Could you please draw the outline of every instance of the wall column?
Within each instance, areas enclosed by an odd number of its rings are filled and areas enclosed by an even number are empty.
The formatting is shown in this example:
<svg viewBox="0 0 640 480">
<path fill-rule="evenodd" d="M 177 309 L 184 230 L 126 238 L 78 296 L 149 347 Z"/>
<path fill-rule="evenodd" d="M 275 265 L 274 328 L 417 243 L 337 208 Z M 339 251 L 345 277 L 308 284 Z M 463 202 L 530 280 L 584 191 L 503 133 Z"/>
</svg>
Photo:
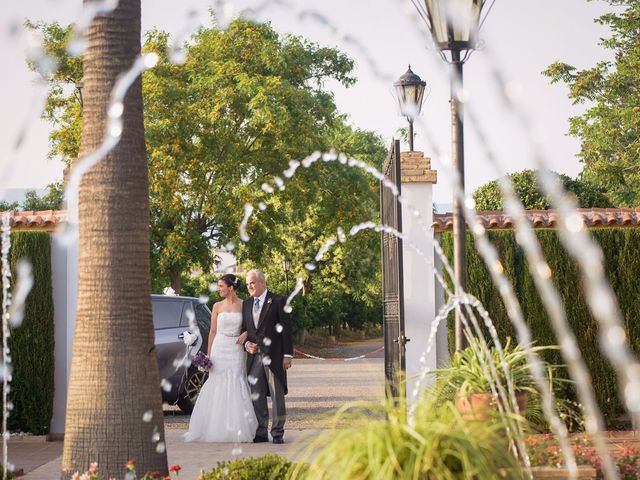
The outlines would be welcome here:
<svg viewBox="0 0 640 480">
<path fill-rule="evenodd" d="M 419 376 L 425 368 L 432 369 L 448 357 L 448 351 L 442 348 L 442 343 L 437 337 L 446 336 L 446 322 L 441 323 L 429 353 L 425 355 L 432 322 L 436 314 L 436 291 L 433 265 L 434 259 L 434 235 L 431 226 L 433 219 L 433 186 L 437 181 L 437 172 L 431 169 L 430 160 L 421 152 L 403 152 L 401 156 L 401 184 L 402 194 L 408 201 L 412 208 L 419 211 L 423 226 L 409 208 L 403 205 L 402 212 L 402 231 L 406 238 L 403 242 L 403 272 L 405 336 L 411 340 L 406 345 L 407 398 L 410 402 L 413 398 L 414 391 L 418 386 Z M 428 262 L 417 252 L 416 248 L 426 255 Z"/>
</svg>

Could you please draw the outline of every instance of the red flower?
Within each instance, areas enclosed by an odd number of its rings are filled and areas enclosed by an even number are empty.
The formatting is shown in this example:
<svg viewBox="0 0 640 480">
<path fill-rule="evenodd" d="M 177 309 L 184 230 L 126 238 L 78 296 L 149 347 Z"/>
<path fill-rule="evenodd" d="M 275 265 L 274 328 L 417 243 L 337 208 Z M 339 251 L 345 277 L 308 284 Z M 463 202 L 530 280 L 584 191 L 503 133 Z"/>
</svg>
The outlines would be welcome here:
<svg viewBox="0 0 640 480">
<path fill-rule="evenodd" d="M 172 465 L 169 469 L 169 472 L 178 472 L 182 469 L 181 468 L 179 464 L 174 464 L 176 465 Z"/>
<path fill-rule="evenodd" d="M 126 462 L 125 466 L 128 470 L 132 470 L 134 469 L 136 464 L 136 460 L 132 459 L 130 459 Z"/>
</svg>

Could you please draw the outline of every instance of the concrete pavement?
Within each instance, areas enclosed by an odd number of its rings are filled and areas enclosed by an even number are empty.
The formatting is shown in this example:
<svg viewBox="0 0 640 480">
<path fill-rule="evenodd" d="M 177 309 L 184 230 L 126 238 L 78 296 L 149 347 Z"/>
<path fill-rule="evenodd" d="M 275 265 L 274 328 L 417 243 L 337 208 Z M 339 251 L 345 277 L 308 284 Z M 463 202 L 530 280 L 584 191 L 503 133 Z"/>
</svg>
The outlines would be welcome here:
<svg viewBox="0 0 640 480">
<path fill-rule="evenodd" d="M 384 397 L 384 363 L 382 358 L 369 358 L 350 362 L 295 359 L 294 366 L 289 372 L 289 393 L 287 397 L 288 419 L 284 445 L 262 444 L 232 444 L 186 443 L 181 438 L 188 426 L 188 415 L 177 415 L 170 407 L 165 412 L 165 432 L 169 464 L 179 463 L 182 467 L 181 478 L 196 479 L 201 469 L 212 470 L 219 461 L 249 456 L 260 456 L 271 453 L 283 455 L 293 460 L 300 459 L 301 450 L 327 426 L 332 412 L 349 401 L 360 400 L 378 401 Z M 26 474 L 23 478 L 27 480 L 58 480 L 61 462 L 62 442 L 12 442 L 9 446 L 9 460 L 19 469 L 23 469 Z"/>
</svg>

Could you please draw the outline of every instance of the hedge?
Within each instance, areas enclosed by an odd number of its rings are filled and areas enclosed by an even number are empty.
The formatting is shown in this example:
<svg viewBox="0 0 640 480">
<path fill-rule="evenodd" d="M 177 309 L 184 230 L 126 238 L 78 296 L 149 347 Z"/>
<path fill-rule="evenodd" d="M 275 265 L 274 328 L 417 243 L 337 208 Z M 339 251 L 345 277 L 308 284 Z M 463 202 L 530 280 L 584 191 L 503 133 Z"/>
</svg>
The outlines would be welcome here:
<svg viewBox="0 0 640 480">
<path fill-rule="evenodd" d="M 16 232 L 11 235 L 10 263 L 12 274 L 12 289 L 15 285 L 17 263 L 23 257 L 31 260 L 34 283 L 26 302 L 22 326 L 11 329 L 9 340 L 13 371 L 9 398 L 13 405 L 13 409 L 10 413 L 8 425 L 9 430 L 25 432 L 41 435 L 49 432 L 53 409 L 54 387 L 54 313 L 52 287 L 51 252 L 50 235 L 44 232 Z"/>
<path fill-rule="evenodd" d="M 214 470 L 206 473 L 201 473 L 199 479 L 204 480 L 285 480 L 289 478 L 292 470 L 298 465 L 281 456 L 277 455 L 263 455 L 265 456 L 255 458 L 251 457 L 244 458 L 233 461 L 225 461 L 219 462 Z"/>
<path fill-rule="evenodd" d="M 552 279 L 563 300 L 568 321 L 576 337 L 582 354 L 591 374 L 596 398 L 609 425 L 624 411 L 618 392 L 616 374 L 599 349 L 597 323 L 590 314 L 584 295 L 583 283 L 575 263 L 565 251 L 555 230 L 537 229 L 536 233 L 552 273 Z M 603 228 L 591 230 L 591 234 L 603 250 L 606 275 L 616 295 L 624 319 L 630 347 L 637 355 L 640 350 L 640 228 Z M 529 271 L 524 252 L 516 243 L 514 231 L 488 231 L 488 237 L 498 250 L 506 275 L 513 285 L 535 342 L 539 345 L 558 344 Z M 488 270 L 474 248 L 472 237 L 467 233 L 468 248 L 467 253 L 469 291 L 480 299 L 494 321 L 499 336 L 503 342 L 509 336 L 517 338 L 499 294 L 491 280 Z M 453 249 L 451 232 L 444 232 L 441 237 L 441 243 L 447 257 L 451 260 Z M 559 353 L 551 352 L 546 360 L 555 363 L 563 363 Z M 569 387 L 564 394 L 569 398 L 576 398 L 573 389 Z"/>
</svg>

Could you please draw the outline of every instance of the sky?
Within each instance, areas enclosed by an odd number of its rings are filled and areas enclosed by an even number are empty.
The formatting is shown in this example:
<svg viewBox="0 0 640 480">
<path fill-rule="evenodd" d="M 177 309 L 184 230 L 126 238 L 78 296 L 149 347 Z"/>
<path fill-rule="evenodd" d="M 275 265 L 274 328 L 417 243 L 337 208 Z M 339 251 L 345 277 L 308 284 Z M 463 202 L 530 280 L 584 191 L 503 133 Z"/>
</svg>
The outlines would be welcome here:
<svg viewBox="0 0 640 480">
<path fill-rule="evenodd" d="M 467 112 L 465 127 L 465 176 L 468 191 L 500 175 L 487 160 L 487 151 L 477 137 L 479 131 L 487 139 L 490 154 L 496 157 L 504 171 L 512 172 L 533 167 L 531 148 L 533 138 L 539 143 L 552 169 L 575 177 L 582 169 L 578 159 L 579 140 L 567 136 L 569 118 L 584 111 L 585 105 L 573 106 L 568 99 L 566 85 L 552 84 L 540 73 L 552 62 L 560 60 L 585 69 L 612 55 L 599 46 L 599 39 L 608 36 L 607 29 L 594 23 L 593 19 L 612 8 L 603 1 L 571 0 L 496 0 L 481 30 L 482 48 L 472 54 L 464 68 L 464 94 Z M 416 124 L 415 149 L 432 158 L 432 166 L 439 171 L 439 182 L 434 188 L 434 200 L 440 203 L 451 203 L 451 190 L 446 172 L 450 149 L 450 125 L 448 68 L 431 44 L 426 28 L 415 20 L 415 9 L 409 0 L 252 0 L 240 0 L 223 4 L 218 0 L 219 15 L 223 20 L 246 8 L 253 8 L 255 19 L 271 22 L 277 32 L 301 35 L 322 45 L 340 48 L 355 60 L 357 83 L 349 88 L 329 83 L 340 111 L 347 114 L 353 126 L 378 132 L 388 144 L 406 122 L 400 115 L 392 91 L 392 82 L 405 72 L 408 64 L 427 84 L 430 92 L 423 105 L 421 118 Z M 69 23 L 79 17 L 81 0 L 29 0 L 25 2 L 6 2 L 0 14 L 0 32 L 3 42 L 0 63 L 3 67 L 0 120 L 0 195 L 3 188 L 40 188 L 62 178 L 62 163 L 47 157 L 49 126 L 37 117 L 43 91 L 25 65 L 27 43 L 21 26 L 24 19 Z M 143 31 L 155 27 L 179 36 L 193 23 L 193 11 L 198 22 L 208 22 L 207 10 L 216 2 L 200 0 L 142 0 Z M 519 109 L 530 121 L 528 129 L 518 128 L 513 109 L 505 107 L 495 81 L 496 72 L 506 79 L 509 89 L 516 97 Z M 23 139 L 17 148 L 16 141 L 22 131 Z"/>
</svg>

